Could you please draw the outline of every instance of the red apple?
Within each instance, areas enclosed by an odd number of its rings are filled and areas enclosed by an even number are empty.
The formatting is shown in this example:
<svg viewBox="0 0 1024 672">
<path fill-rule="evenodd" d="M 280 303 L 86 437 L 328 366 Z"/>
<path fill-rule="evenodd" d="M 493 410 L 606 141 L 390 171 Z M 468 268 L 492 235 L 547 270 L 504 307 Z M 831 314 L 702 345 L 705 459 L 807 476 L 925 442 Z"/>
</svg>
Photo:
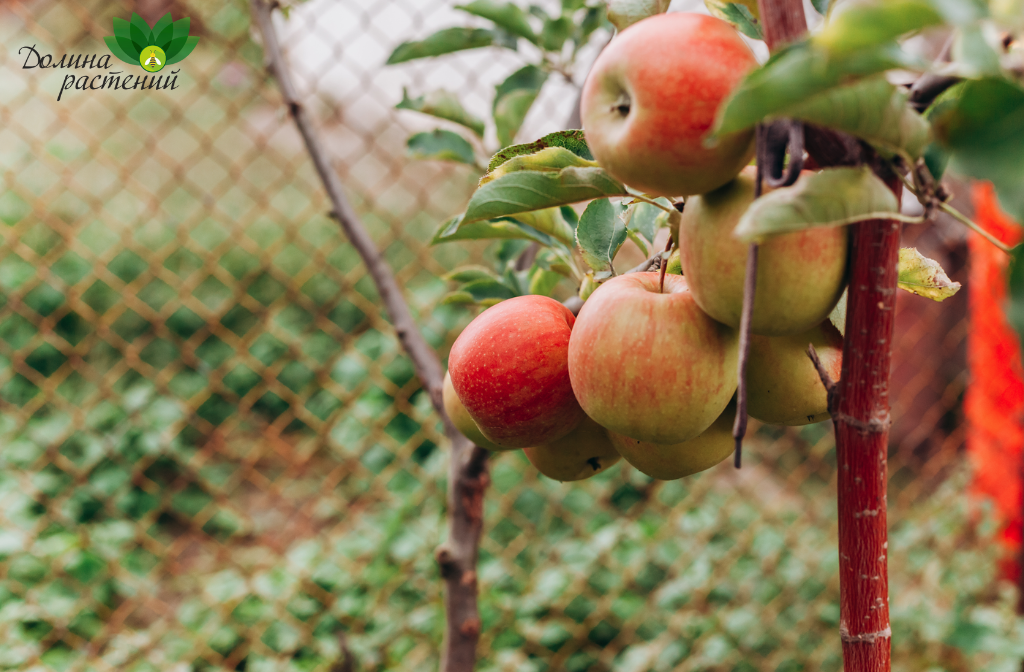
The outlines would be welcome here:
<svg viewBox="0 0 1024 672">
<path fill-rule="evenodd" d="M 704 139 L 714 123 L 717 110 L 750 69 L 758 66 L 753 53 L 730 24 L 713 17 L 685 12 L 653 15 L 628 27 L 612 40 L 595 62 L 584 85 L 581 101 L 581 117 L 588 145 L 599 164 L 618 180 L 646 193 L 667 196 L 682 196 L 704 193 L 729 182 L 753 156 L 753 130 L 724 137 L 712 147 L 704 146 Z"/>
<path fill-rule="evenodd" d="M 831 227 L 810 229 L 771 237 L 759 246 L 756 289 L 751 328 L 753 333 L 772 336 L 796 334 L 808 331 L 825 320 L 840 298 L 846 282 L 848 227 Z M 714 319 L 733 327 L 740 326 L 748 246 L 731 235 L 734 228 L 753 199 L 756 168 L 749 167 L 730 183 L 710 193 L 688 199 L 683 212 L 679 238 L 681 267 L 690 284 L 693 295 L 700 307 Z"/>
<path fill-rule="evenodd" d="M 609 436 L 614 447 L 628 463 L 650 477 L 661 480 L 673 480 L 705 470 L 721 462 L 734 453 L 734 443 L 732 432 L 736 406 L 734 402 L 728 405 L 725 410 L 713 424 L 697 437 L 676 444 L 663 444 L 641 441 L 610 432 Z"/>
<path fill-rule="evenodd" d="M 808 344 L 813 344 L 823 365 L 835 382 L 841 378 L 843 337 L 831 322 L 827 321 L 807 332 L 798 335 L 779 337 L 752 336 L 747 372 L 748 398 L 748 411 L 751 416 L 763 422 L 782 425 L 803 425 L 828 420 L 827 394 L 816 369 L 807 354 Z"/>
<path fill-rule="evenodd" d="M 576 318 L 567 308 L 550 297 L 531 295 L 509 299 L 487 309 L 471 322 L 454 343 L 449 357 L 449 371 L 455 392 L 485 437 L 502 448 L 519 448 L 540 445 L 562 437 L 578 425 L 585 416 L 572 391 L 567 366 L 570 333 Z"/>
<path fill-rule="evenodd" d="M 664 294 L 659 290 L 659 273 L 634 273 L 613 278 L 599 287 L 582 307 L 570 338 L 568 360 L 572 387 L 586 414 L 608 430 L 644 441 L 673 444 L 698 436 L 718 418 L 736 390 L 737 332 L 708 318 L 698 307 L 683 276 L 665 275 Z"/>
<path fill-rule="evenodd" d="M 540 446 L 525 448 L 524 453 L 538 471 L 548 477 L 560 481 L 576 481 L 591 477 L 609 468 L 621 458 L 610 441 L 607 430 L 586 416 L 579 425 L 565 436 Z"/>
</svg>

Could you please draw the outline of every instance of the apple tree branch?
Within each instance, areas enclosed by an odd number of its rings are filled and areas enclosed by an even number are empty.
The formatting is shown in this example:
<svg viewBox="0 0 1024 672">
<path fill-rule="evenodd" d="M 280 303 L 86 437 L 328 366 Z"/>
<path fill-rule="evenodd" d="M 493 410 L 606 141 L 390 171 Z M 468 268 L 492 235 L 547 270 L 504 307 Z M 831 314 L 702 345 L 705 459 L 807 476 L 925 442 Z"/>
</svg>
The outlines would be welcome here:
<svg viewBox="0 0 1024 672">
<path fill-rule="evenodd" d="M 442 390 L 444 371 L 438 356 L 421 335 L 395 277 L 352 207 L 310 117 L 300 101 L 274 28 L 272 15 L 278 4 L 272 0 L 251 0 L 252 9 L 261 34 L 268 68 L 277 81 L 284 102 L 300 134 L 333 207 L 332 214 L 364 262 L 392 322 L 402 346 L 413 363 L 414 369 L 444 427 L 451 446 L 448 489 L 448 539 L 438 550 L 436 555 L 445 584 L 446 633 L 442 654 L 441 672 L 469 672 L 473 669 L 480 629 L 477 601 L 476 563 L 483 522 L 483 498 L 489 481 L 486 450 L 474 445 L 455 428 L 443 407 Z"/>
</svg>

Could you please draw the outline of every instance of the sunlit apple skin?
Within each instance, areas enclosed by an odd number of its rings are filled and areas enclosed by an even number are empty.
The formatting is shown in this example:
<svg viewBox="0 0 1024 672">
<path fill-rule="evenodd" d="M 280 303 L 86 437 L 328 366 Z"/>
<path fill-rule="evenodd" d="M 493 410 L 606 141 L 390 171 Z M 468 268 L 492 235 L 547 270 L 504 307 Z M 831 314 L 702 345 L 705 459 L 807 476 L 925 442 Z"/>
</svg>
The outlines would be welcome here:
<svg viewBox="0 0 1024 672">
<path fill-rule="evenodd" d="M 798 334 L 812 329 L 827 317 L 839 299 L 845 286 L 848 248 L 848 227 L 817 228 L 771 237 L 759 246 L 756 292 L 751 327 L 753 333 L 771 336 Z M 714 319 L 735 328 L 740 324 L 748 246 L 732 236 L 732 232 L 753 198 L 756 169 L 749 167 L 730 183 L 713 192 L 687 200 L 680 225 L 680 259 L 683 273 L 689 280 L 694 297 L 702 309 Z"/>
<path fill-rule="evenodd" d="M 563 437 L 537 447 L 524 448 L 524 452 L 529 460 L 540 473 L 550 478 L 563 482 L 582 480 L 603 472 L 619 461 L 620 457 L 609 439 L 607 430 L 586 416 L 579 425 Z"/>
<path fill-rule="evenodd" d="M 713 126 L 718 108 L 749 71 L 758 65 L 752 52 L 731 25 L 714 17 L 689 13 L 658 14 L 633 24 L 616 36 L 597 58 L 583 87 L 581 102 L 581 117 L 586 139 L 593 156 L 607 172 L 628 185 L 646 193 L 667 196 L 683 196 L 704 193 L 729 182 L 753 156 L 753 130 L 727 136 L 709 148 L 704 145 L 704 138 Z"/>
<path fill-rule="evenodd" d="M 665 276 L 665 293 L 659 291 L 659 273 L 632 273 L 610 279 L 597 289 L 580 310 L 569 344 L 569 372 L 574 392 L 587 415 L 611 431 L 644 441 L 675 443 L 691 439 L 706 430 L 723 411 L 736 389 L 737 333 L 707 317 L 695 303 L 683 276 Z"/>
<path fill-rule="evenodd" d="M 628 463 L 650 477 L 661 480 L 673 480 L 706 470 L 718 464 L 733 454 L 734 444 L 732 433 L 736 407 L 734 402 L 729 404 L 715 422 L 698 436 L 683 442 L 667 444 L 640 441 L 623 435 L 610 432 L 609 436 L 614 447 Z"/>
<path fill-rule="evenodd" d="M 504 448 L 520 448 L 539 445 L 562 437 L 578 425 L 584 414 L 572 391 L 567 365 L 569 339 L 575 318 L 567 308 L 550 297 L 531 295 L 509 299 L 487 309 L 471 322 L 453 344 L 449 359 L 449 371 L 453 387 L 469 414 L 486 438 Z"/>
<path fill-rule="evenodd" d="M 834 382 L 841 378 L 843 337 L 831 322 L 827 321 L 803 334 L 779 337 L 752 336 L 747 372 L 748 400 L 748 415 L 766 423 L 791 426 L 815 423 L 828 419 L 827 394 L 818 374 L 807 354 L 808 344 L 813 344 L 823 365 Z"/>
<path fill-rule="evenodd" d="M 443 384 L 443 404 L 447 414 L 455 426 L 462 434 L 476 445 L 492 451 L 498 451 L 509 450 L 490 441 L 482 433 L 458 397 L 451 382 L 450 374 L 446 372 Z"/>
</svg>

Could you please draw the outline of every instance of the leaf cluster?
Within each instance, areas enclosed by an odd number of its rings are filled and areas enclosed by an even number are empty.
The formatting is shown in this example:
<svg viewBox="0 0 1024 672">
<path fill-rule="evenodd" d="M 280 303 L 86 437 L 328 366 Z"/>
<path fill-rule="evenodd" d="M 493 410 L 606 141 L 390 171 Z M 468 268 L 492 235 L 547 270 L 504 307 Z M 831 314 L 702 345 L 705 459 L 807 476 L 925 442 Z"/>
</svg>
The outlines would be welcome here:
<svg viewBox="0 0 1024 672">
<path fill-rule="evenodd" d="M 420 40 L 404 42 L 394 49 L 387 61 L 388 65 L 487 47 L 494 47 L 514 51 L 521 55 L 520 44 L 529 44 L 527 62 L 496 86 L 489 120 L 482 119 L 468 112 L 454 93 L 443 89 L 427 92 L 414 98 L 406 91 L 397 108 L 419 112 L 455 124 L 454 130 L 441 129 L 413 135 L 406 143 L 413 158 L 452 161 L 475 166 L 482 170 L 487 163 L 483 158 L 511 145 L 544 86 L 553 74 L 571 81 L 578 53 L 600 28 L 608 28 L 604 3 L 593 0 L 563 0 L 558 13 L 553 15 L 537 5 L 531 5 L 525 10 L 515 3 L 492 0 L 474 0 L 455 7 L 461 11 L 489 22 L 488 28 L 454 27 L 442 29 Z M 487 132 L 488 126 L 493 128 L 498 147 L 493 146 Z"/>
<path fill-rule="evenodd" d="M 734 233 L 743 240 L 760 241 L 775 235 L 821 226 L 841 226 L 882 217 L 916 223 L 924 222 L 939 208 L 974 226 L 944 202 L 949 198 L 937 183 L 947 165 L 966 175 L 992 181 L 1006 210 L 1015 218 L 1024 219 L 1024 108 L 1023 72 L 1004 42 L 992 42 L 991 35 L 1011 20 L 979 0 L 850 0 L 833 9 L 823 0 L 814 5 L 826 18 L 819 31 L 774 53 L 763 66 L 750 73 L 720 109 L 708 142 L 778 120 L 794 120 L 848 134 L 871 146 L 925 203 L 926 217 L 905 217 L 888 187 L 867 168 L 835 168 L 804 175 L 792 186 L 775 190 L 751 206 Z M 511 138 L 501 119 L 519 92 L 539 90 L 547 75 L 542 65 L 530 65 L 498 86 L 494 117 L 503 149 L 493 156 L 465 212 L 441 224 L 433 243 L 481 239 L 528 239 L 555 255 L 570 269 L 585 298 L 596 284 L 615 274 L 614 257 L 627 239 L 648 253 L 655 228 L 678 220 L 669 200 L 655 201 L 630 190 L 594 162 L 581 131 L 556 133 L 527 144 L 505 146 Z M 915 278 L 900 285 L 912 292 L 927 277 L 921 293 L 939 301 L 957 290 L 932 261 L 906 254 L 900 270 Z M 900 41 L 929 30 L 950 32 L 953 44 L 950 60 L 930 63 L 905 52 Z M 708 8 L 749 36 L 761 37 L 757 3 L 708 0 Z M 917 73 L 921 77 L 955 77 L 960 83 L 932 99 L 891 81 L 893 71 Z M 660 11 L 656 2 L 633 1 L 610 4 L 615 19 L 635 20 L 630 12 Z M 428 105 L 426 96 L 421 104 L 403 101 L 403 106 L 431 113 L 471 128 L 460 114 L 441 104 Z M 487 13 L 478 10 L 517 37 L 530 40 L 525 25 L 511 22 L 523 12 Z M 449 137 L 446 145 L 430 144 L 434 156 L 457 156 L 469 163 L 470 145 Z M 428 156 L 426 133 L 409 141 L 419 156 Z M 567 206 L 589 202 L 576 223 L 565 216 Z M 474 125 L 479 137 L 483 122 Z"/>
</svg>

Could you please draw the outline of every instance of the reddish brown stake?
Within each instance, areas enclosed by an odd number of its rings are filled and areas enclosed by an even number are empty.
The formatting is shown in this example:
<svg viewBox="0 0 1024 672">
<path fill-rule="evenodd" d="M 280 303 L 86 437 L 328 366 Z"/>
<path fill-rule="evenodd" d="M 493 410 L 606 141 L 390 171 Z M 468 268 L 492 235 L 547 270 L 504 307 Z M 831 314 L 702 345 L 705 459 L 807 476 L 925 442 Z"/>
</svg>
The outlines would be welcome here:
<svg viewBox="0 0 1024 672">
<path fill-rule="evenodd" d="M 887 567 L 887 507 L 886 502 L 888 434 L 890 423 L 888 391 L 893 334 L 900 223 L 883 219 L 856 225 L 852 233 L 852 269 L 842 369 L 833 414 L 837 443 L 840 583 L 840 629 L 847 671 L 889 670 L 890 663 L 890 636 Z"/>
<path fill-rule="evenodd" d="M 851 274 L 841 380 L 834 391 L 832 412 L 837 438 L 840 583 L 840 628 L 845 672 L 890 672 L 890 655 L 891 637 L 888 605 L 886 496 L 888 431 L 890 423 L 888 391 L 892 348 L 900 223 L 879 219 L 855 225 L 851 233 Z M 812 159 L 821 167 L 863 163 L 876 164 L 874 153 L 851 137 L 808 126 L 807 147 Z M 758 0 L 762 23 L 770 49 L 800 38 L 806 30 L 802 0 Z M 901 189 L 891 175 L 881 175 L 899 197 Z"/>
</svg>

